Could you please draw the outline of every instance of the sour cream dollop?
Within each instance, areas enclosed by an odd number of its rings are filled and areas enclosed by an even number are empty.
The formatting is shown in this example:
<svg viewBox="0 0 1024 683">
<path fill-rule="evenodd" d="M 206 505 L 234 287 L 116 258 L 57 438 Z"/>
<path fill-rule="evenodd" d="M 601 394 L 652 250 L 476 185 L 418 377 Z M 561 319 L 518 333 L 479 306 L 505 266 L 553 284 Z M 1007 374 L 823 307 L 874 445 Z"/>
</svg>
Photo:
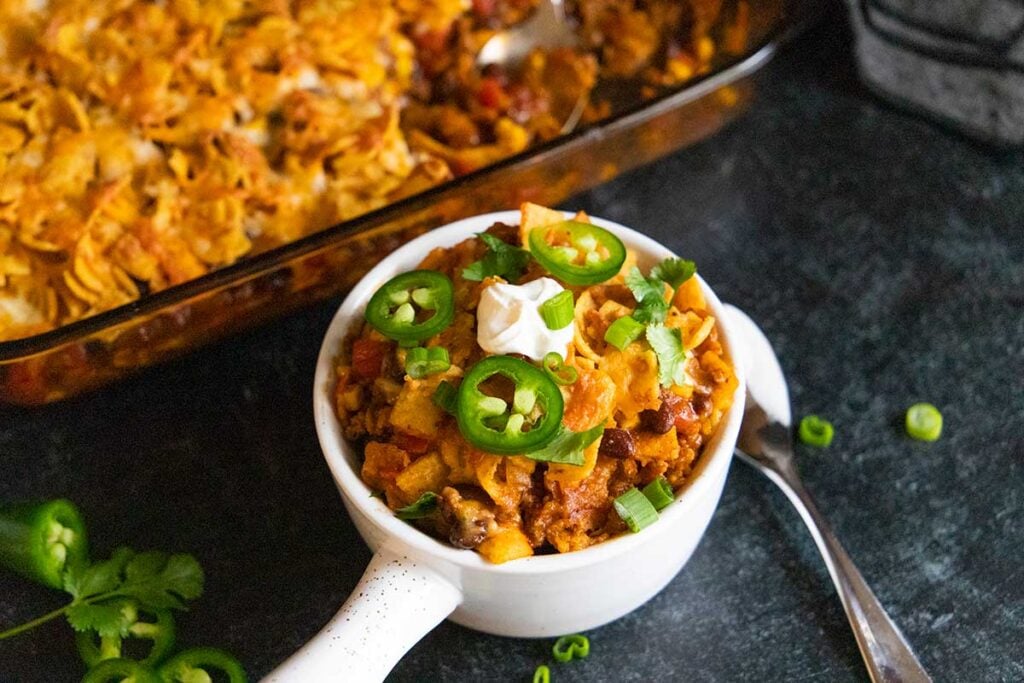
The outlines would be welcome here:
<svg viewBox="0 0 1024 683">
<path fill-rule="evenodd" d="M 547 327 L 539 311 L 539 306 L 565 289 L 551 278 L 541 278 L 522 285 L 492 284 L 482 291 L 477 310 L 477 342 L 487 352 L 493 354 L 522 354 L 534 360 L 542 360 L 546 354 L 553 351 L 565 356 L 574 335 L 574 322 L 558 330 L 552 330 Z"/>
</svg>

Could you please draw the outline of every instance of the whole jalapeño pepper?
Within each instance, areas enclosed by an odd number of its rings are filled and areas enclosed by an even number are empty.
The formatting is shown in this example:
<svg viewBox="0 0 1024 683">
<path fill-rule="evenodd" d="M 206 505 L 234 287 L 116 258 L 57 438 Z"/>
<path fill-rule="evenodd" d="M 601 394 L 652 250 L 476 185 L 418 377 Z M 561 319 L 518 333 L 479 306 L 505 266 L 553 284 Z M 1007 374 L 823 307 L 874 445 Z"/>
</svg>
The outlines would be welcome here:
<svg viewBox="0 0 1024 683">
<path fill-rule="evenodd" d="M 580 286 L 597 284 L 606 281 L 618 273 L 626 257 L 626 249 L 621 240 L 609 231 L 592 224 L 569 220 L 559 223 L 535 228 L 529 232 L 528 241 L 530 250 L 537 262 L 553 275 L 567 284 Z"/>
<path fill-rule="evenodd" d="M 223 680 L 223 676 L 217 677 L 211 674 L 219 673 L 224 675 L 230 683 L 246 683 L 247 677 L 241 664 L 231 655 L 219 649 L 206 647 L 199 647 L 186 650 L 174 656 L 159 668 L 158 672 L 165 683 L 191 683 L 195 681 Z"/>
<path fill-rule="evenodd" d="M 76 632 L 76 644 L 80 655 L 87 666 L 93 667 L 103 660 L 119 658 L 129 658 L 125 653 L 125 639 L 146 640 L 152 643 L 146 656 L 138 660 L 141 665 L 152 666 L 162 661 L 173 647 L 175 639 L 174 620 L 169 610 L 159 609 L 140 609 L 137 603 L 131 600 L 120 600 L 120 608 L 130 623 L 126 635 L 98 636 L 94 631 Z"/>
<path fill-rule="evenodd" d="M 0 508 L 0 565 L 49 587 L 60 589 L 63 584 L 63 574 L 66 569 L 81 567 L 87 563 L 87 543 L 84 523 L 78 510 L 71 502 L 63 498 L 43 503 L 18 505 Z"/>
<path fill-rule="evenodd" d="M 437 334 L 449 326 L 454 318 L 454 289 L 451 280 L 440 272 L 429 270 L 417 270 L 398 275 L 387 282 L 374 293 L 367 305 L 365 316 L 370 325 L 386 337 L 401 342 L 412 343 L 422 341 Z"/>
<path fill-rule="evenodd" d="M 539 369 L 522 360 L 507 356 L 491 356 L 480 361 L 467 372 L 458 389 L 456 416 L 460 431 L 471 444 L 483 451 L 499 455 L 524 454 L 544 446 L 554 438 L 560 427 L 564 409 L 564 402 L 558 386 Z M 493 394 L 502 392 L 511 398 L 510 402 Z M 492 393 L 484 393 L 485 387 Z"/>
</svg>

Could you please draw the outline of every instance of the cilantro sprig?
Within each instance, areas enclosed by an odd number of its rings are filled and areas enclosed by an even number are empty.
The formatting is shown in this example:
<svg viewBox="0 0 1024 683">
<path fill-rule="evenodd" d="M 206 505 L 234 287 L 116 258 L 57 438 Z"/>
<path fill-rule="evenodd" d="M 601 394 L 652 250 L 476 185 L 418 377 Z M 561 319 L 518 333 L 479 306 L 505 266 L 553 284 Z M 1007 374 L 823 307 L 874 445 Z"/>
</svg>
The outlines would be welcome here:
<svg viewBox="0 0 1024 683">
<path fill-rule="evenodd" d="M 515 280 L 521 277 L 527 266 L 531 257 L 530 252 L 524 249 L 511 245 L 488 233 L 478 233 L 477 236 L 487 245 L 488 249 L 483 258 L 472 263 L 467 267 L 463 269 L 462 275 L 465 280 L 480 281 L 490 276 L 497 276 L 509 281 Z"/>
<path fill-rule="evenodd" d="M 687 359 L 687 355 L 682 342 L 680 330 L 675 328 L 668 328 L 662 323 L 648 325 L 646 332 L 646 337 L 657 357 L 659 366 L 659 381 L 662 386 L 683 385 L 686 381 L 685 364 Z"/>
<path fill-rule="evenodd" d="M 658 279 L 676 289 L 696 273 L 696 265 L 694 261 L 671 257 L 664 260 L 652 268 L 650 275 L 651 278 Z"/>
<path fill-rule="evenodd" d="M 686 382 L 685 364 L 688 358 L 679 330 L 667 327 L 663 324 L 669 310 L 672 296 L 665 298 L 666 284 L 674 291 L 696 273 L 696 264 L 692 261 L 673 257 L 664 260 L 653 267 L 646 278 L 635 265 L 625 277 L 625 283 L 633 295 L 638 305 L 630 316 L 638 322 L 646 325 L 646 337 L 658 360 L 660 384 L 665 387 Z"/>
<path fill-rule="evenodd" d="M 64 590 L 73 597 L 69 603 L 40 617 L 0 633 L 0 640 L 13 636 L 64 615 L 76 631 L 96 630 L 101 636 L 122 635 L 131 624 L 131 615 L 123 609 L 122 599 L 133 599 L 147 609 L 186 609 L 186 601 L 198 598 L 203 590 L 204 574 L 197 560 L 189 554 L 168 554 L 158 551 L 136 552 L 123 546 L 114 551 L 110 559 L 94 563 L 84 569 L 66 572 L 64 576 Z"/>
<path fill-rule="evenodd" d="M 663 322 L 669 309 L 669 304 L 664 295 L 664 282 L 657 278 L 644 276 L 638 267 L 634 266 L 625 277 L 625 283 L 630 290 L 638 304 L 631 317 L 641 323 L 650 324 L 655 324 Z"/>
<path fill-rule="evenodd" d="M 574 432 L 562 425 L 552 441 L 540 449 L 524 454 L 528 458 L 539 461 L 577 465 L 582 465 L 584 461 L 584 450 L 602 435 L 605 427 L 601 424 L 589 430 L 581 432 Z"/>
<path fill-rule="evenodd" d="M 84 550 L 74 563 L 63 563 L 54 576 L 36 573 L 27 577 L 49 587 L 62 589 L 72 597 L 70 601 L 55 610 L 0 633 L 0 641 L 64 616 L 75 631 L 79 652 L 89 669 L 84 680 L 108 680 L 110 673 L 116 673 L 128 680 L 211 680 L 210 672 L 223 671 L 233 681 L 246 681 L 244 669 L 237 659 L 223 650 L 207 647 L 186 649 L 167 659 L 174 642 L 174 620 L 166 610 L 185 610 L 188 602 L 199 597 L 204 589 L 204 573 L 195 557 L 189 554 L 154 551 L 137 552 L 127 547 L 117 548 L 108 559 L 91 563 Z M 7 535 L 4 555 L 0 555 L 0 566 L 25 574 L 21 565 L 11 560 L 36 551 L 35 534 Z M 148 654 L 136 660 L 125 647 L 127 640 L 153 641 Z M 76 522 L 74 532 L 85 539 L 85 526 L 71 501 L 59 501 L 61 512 L 73 511 Z M 54 500 L 31 507 L 46 510 L 52 509 Z M 154 622 L 139 619 L 142 612 L 157 616 Z M 16 511 L 7 513 L 0 523 L 9 523 Z"/>
</svg>

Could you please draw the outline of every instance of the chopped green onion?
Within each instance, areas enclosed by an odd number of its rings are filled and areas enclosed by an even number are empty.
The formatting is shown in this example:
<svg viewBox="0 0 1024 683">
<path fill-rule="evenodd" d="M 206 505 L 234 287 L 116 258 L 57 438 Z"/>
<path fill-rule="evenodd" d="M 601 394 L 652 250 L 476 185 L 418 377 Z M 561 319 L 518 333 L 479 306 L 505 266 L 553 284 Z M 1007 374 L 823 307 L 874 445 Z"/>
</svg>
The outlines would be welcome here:
<svg viewBox="0 0 1024 683">
<path fill-rule="evenodd" d="M 552 653 L 556 661 L 564 663 L 570 661 L 575 658 L 580 659 L 586 658 L 589 654 L 590 650 L 590 646 L 589 639 L 585 636 L 576 634 L 559 637 L 556 641 L 552 649 Z"/>
<path fill-rule="evenodd" d="M 650 501 L 639 489 L 633 488 L 616 498 L 613 503 L 616 511 L 632 532 L 636 533 L 658 520 L 658 513 Z"/>
<path fill-rule="evenodd" d="M 458 391 L 453 385 L 446 381 L 441 381 L 433 393 L 432 397 L 432 401 L 448 413 L 454 415 L 456 410 Z"/>
<path fill-rule="evenodd" d="M 674 492 L 667 479 L 663 476 L 659 476 L 642 489 L 642 493 L 650 502 L 657 512 L 669 505 L 674 499 Z"/>
<path fill-rule="evenodd" d="M 540 665 L 535 670 L 533 678 L 533 683 L 550 683 L 550 670 L 548 666 L 544 665 Z"/>
<path fill-rule="evenodd" d="M 563 386 L 572 384 L 576 382 L 578 378 L 578 371 L 573 367 L 565 364 L 561 355 L 556 352 L 550 352 L 544 356 L 542 364 L 545 372 L 555 383 Z"/>
<path fill-rule="evenodd" d="M 908 435 L 917 440 L 932 442 L 937 440 L 941 435 L 943 424 L 943 417 L 941 413 L 934 405 L 927 403 L 918 403 L 911 406 L 906 412 L 905 425 Z"/>
<path fill-rule="evenodd" d="M 429 491 L 422 494 L 416 501 L 409 505 L 398 509 L 394 512 L 396 517 L 403 520 L 413 520 L 427 517 L 434 513 L 437 507 L 438 495 Z"/>
<path fill-rule="evenodd" d="M 816 415 L 808 415 L 801 420 L 798 430 L 798 435 L 802 442 L 810 446 L 822 448 L 827 447 L 831 444 L 834 436 L 834 428 L 832 424 Z"/>
<path fill-rule="evenodd" d="M 547 327 L 552 330 L 561 330 L 572 323 L 574 314 L 574 302 L 572 290 L 563 290 L 542 303 L 539 307 L 539 311 Z"/>
<path fill-rule="evenodd" d="M 608 328 L 604 337 L 605 341 L 620 350 L 624 350 L 627 346 L 638 339 L 644 332 L 644 325 L 638 322 L 630 316 L 624 316 L 614 321 Z"/>
<path fill-rule="evenodd" d="M 447 349 L 443 347 L 436 346 L 427 348 L 417 347 L 409 349 L 406 356 L 405 365 L 406 373 L 414 379 L 420 379 L 436 373 L 446 371 L 451 365 Z"/>
</svg>

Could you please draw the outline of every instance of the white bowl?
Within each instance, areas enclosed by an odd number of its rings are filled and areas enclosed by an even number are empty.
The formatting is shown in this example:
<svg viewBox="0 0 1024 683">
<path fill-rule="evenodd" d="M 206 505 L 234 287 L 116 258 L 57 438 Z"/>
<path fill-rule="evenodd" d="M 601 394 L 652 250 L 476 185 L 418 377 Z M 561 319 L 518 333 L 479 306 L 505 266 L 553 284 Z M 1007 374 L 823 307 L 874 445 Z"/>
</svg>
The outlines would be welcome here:
<svg viewBox="0 0 1024 683">
<path fill-rule="evenodd" d="M 550 637 L 594 628 L 627 614 L 655 595 L 674 577 L 693 553 L 717 506 L 733 453 L 743 412 L 745 385 L 741 368 L 734 361 L 739 382 L 734 401 L 714 437 L 707 444 L 687 485 L 653 525 L 636 534 L 627 534 L 576 552 L 523 558 L 499 565 L 489 563 L 474 551 L 457 549 L 400 520 L 360 479 L 361 454 L 344 440 L 334 407 L 335 361 L 344 338 L 362 319 L 366 303 L 376 289 L 397 274 L 414 269 L 433 247 L 449 247 L 499 222 L 519 224 L 519 211 L 507 211 L 471 217 L 429 232 L 392 253 L 366 275 L 344 301 L 328 329 L 318 359 L 314 388 L 314 415 L 320 443 L 349 515 L 375 555 L 349 600 L 316 637 L 265 679 L 271 681 L 380 681 L 408 649 L 445 617 L 479 631 L 514 637 Z M 640 233 L 607 220 L 592 218 L 592 222 L 615 233 L 637 256 L 643 269 L 673 254 L 668 249 Z M 720 328 L 722 342 L 730 358 L 736 355 L 722 304 L 703 280 L 699 280 L 708 304 Z"/>
</svg>

